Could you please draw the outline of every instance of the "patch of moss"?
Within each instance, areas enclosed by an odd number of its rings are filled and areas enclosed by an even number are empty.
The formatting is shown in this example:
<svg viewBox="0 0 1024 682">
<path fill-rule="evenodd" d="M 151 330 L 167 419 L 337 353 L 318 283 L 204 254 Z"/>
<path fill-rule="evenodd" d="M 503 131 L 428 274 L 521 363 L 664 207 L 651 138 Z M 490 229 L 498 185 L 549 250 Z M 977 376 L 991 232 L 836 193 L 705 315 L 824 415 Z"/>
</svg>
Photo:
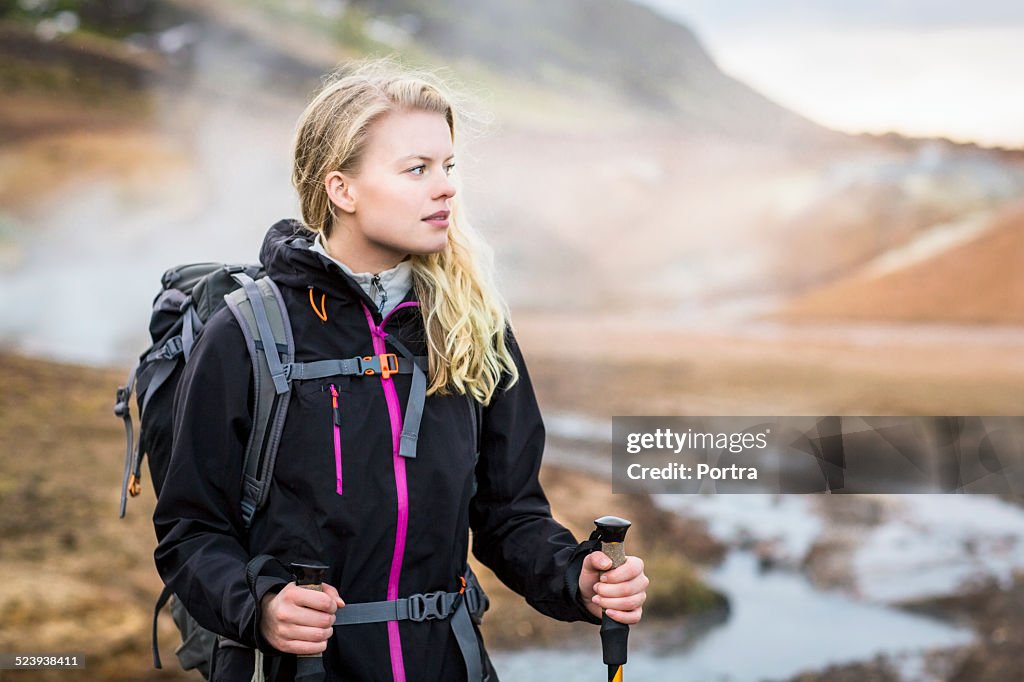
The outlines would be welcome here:
<svg viewBox="0 0 1024 682">
<path fill-rule="evenodd" d="M 651 582 L 648 588 L 648 599 L 644 608 L 645 616 L 657 618 L 677 618 L 683 615 L 691 616 L 722 608 L 727 604 L 725 597 L 704 583 L 691 563 L 682 555 L 660 549 L 654 549 L 645 558 L 645 571 Z"/>
</svg>

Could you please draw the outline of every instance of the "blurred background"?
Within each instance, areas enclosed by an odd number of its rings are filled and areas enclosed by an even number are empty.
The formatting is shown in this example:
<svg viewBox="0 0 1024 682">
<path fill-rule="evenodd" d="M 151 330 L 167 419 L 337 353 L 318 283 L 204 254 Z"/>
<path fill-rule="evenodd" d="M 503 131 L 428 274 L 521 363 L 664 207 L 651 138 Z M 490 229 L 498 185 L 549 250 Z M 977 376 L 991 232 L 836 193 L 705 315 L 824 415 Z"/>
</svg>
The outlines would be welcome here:
<svg viewBox="0 0 1024 682">
<path fill-rule="evenodd" d="M 443 72 L 465 94 L 476 123 L 458 139 L 458 174 L 469 215 L 495 248 L 499 273 L 545 414 L 549 438 L 544 479 L 556 517 L 585 537 L 595 517 L 612 512 L 633 519 L 629 551 L 644 556 L 653 581 L 642 627 L 634 628 L 627 674 L 638 680 L 1019 680 L 1024 669 L 1024 517 L 1018 500 L 979 496 L 630 496 L 610 494 L 611 415 L 1020 415 L 1024 394 L 1024 6 L 1007 0 L 929 1 L 580 0 L 503 2 L 456 0 L 0 0 L 0 538 L 0 651 L 86 652 L 88 672 L 2 672 L 3 679 L 198 679 L 177 670 L 171 618 L 160 617 L 165 672 L 149 668 L 149 620 L 160 583 L 152 564 L 151 485 L 117 520 L 123 429 L 111 413 L 114 390 L 146 345 L 149 308 L 165 268 L 188 261 L 254 261 L 266 227 L 299 211 L 289 180 L 292 125 L 324 76 L 345 59 L 390 54 Z M 483 571 L 495 604 L 483 627 L 503 679 L 598 679 L 604 672 L 595 628 L 545 621 Z"/>
</svg>

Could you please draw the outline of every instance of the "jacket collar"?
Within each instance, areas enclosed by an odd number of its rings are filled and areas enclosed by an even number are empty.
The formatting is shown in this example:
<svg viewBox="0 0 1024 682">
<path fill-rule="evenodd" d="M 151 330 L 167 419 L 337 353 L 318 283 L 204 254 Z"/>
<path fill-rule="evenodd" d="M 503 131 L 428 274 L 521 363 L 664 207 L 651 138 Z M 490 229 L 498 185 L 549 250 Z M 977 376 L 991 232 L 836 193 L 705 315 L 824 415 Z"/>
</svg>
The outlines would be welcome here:
<svg viewBox="0 0 1024 682">
<path fill-rule="evenodd" d="M 300 221 L 293 219 L 283 219 L 274 224 L 267 233 L 260 252 L 260 259 L 268 275 L 279 285 L 305 290 L 311 287 L 343 302 L 362 302 L 376 314 L 376 305 L 357 282 L 336 263 L 328 257 L 311 249 L 315 234 Z M 402 302 L 415 300 L 414 287 L 410 288 Z"/>
</svg>

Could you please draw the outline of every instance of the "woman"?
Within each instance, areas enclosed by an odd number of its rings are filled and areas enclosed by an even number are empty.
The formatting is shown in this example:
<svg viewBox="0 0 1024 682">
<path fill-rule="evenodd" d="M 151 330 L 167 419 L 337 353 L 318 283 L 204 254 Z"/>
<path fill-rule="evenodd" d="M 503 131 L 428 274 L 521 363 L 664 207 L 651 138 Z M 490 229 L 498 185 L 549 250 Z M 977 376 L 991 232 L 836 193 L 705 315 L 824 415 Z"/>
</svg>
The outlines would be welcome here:
<svg viewBox="0 0 1024 682">
<path fill-rule="evenodd" d="M 440 83 L 383 62 L 371 62 L 327 84 L 308 106 L 298 124 L 293 173 L 305 223 L 282 221 L 270 228 L 260 255 L 269 276 L 278 286 L 291 320 L 298 362 L 378 356 L 385 367 L 417 357 L 427 380 L 417 438 L 406 443 L 417 372 L 293 380 L 288 414 L 267 503 L 246 531 L 241 518 L 239 484 L 251 418 L 252 373 L 241 328 L 226 308 L 213 316 L 200 334 L 176 394 L 174 450 L 154 518 L 160 543 L 154 556 L 161 575 L 198 623 L 221 635 L 213 678 L 249 680 L 256 665 L 276 679 L 291 679 L 298 655 L 322 654 L 328 680 L 461 680 L 472 676 L 497 679 L 472 627 L 472 646 L 467 649 L 465 617 L 446 613 L 429 595 L 445 592 L 453 609 L 472 600 L 462 598 L 471 529 L 475 556 L 542 613 L 559 620 L 600 622 L 601 611 L 624 623 L 638 623 L 648 581 L 637 557 L 612 571 L 606 555 L 588 552 L 552 516 L 537 478 L 545 434 L 525 364 L 488 271 L 483 247 L 459 213 L 452 178 L 456 113 Z M 297 560 L 327 565 L 322 593 L 297 587 L 288 566 Z M 402 619 L 347 617 L 372 602 L 402 603 Z M 274 558 L 253 567 L 257 555 Z"/>
</svg>

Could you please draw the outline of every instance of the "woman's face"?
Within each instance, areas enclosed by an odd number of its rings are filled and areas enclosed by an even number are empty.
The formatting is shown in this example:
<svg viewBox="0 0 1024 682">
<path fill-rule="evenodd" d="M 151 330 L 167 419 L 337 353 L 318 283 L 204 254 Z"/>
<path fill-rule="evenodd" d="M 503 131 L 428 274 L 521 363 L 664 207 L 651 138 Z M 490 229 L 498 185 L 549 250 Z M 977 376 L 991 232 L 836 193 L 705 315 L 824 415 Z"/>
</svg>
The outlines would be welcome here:
<svg viewBox="0 0 1024 682">
<path fill-rule="evenodd" d="M 344 251 L 336 255 L 355 260 L 357 266 L 375 272 L 392 267 L 410 254 L 424 255 L 441 251 L 447 246 L 449 202 L 456 192 L 448 176 L 454 166 L 453 145 L 447 121 L 442 114 L 415 110 L 390 112 L 376 120 L 369 128 L 367 146 L 356 174 L 331 173 L 324 181 L 337 209 L 338 219 L 330 241 L 334 243 L 336 234 Z"/>
</svg>

